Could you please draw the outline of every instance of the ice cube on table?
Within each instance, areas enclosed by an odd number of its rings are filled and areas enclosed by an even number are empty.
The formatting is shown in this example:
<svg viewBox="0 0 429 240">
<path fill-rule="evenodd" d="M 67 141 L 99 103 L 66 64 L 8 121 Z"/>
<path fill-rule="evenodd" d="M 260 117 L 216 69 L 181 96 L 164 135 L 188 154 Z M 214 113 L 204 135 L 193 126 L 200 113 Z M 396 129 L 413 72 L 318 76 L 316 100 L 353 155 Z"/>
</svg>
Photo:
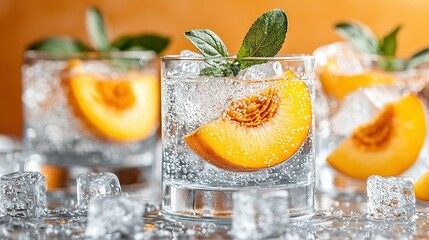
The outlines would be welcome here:
<svg viewBox="0 0 429 240">
<path fill-rule="evenodd" d="M 286 227 L 289 221 L 288 194 L 286 190 L 279 190 L 259 189 L 257 190 L 239 191 L 233 194 L 233 207 L 232 230 L 232 234 L 239 239 L 258 239 L 276 236 L 282 234 Z"/>
<path fill-rule="evenodd" d="M 43 216 L 46 212 L 47 205 L 46 196 L 46 181 L 44 176 L 39 172 L 16 172 L 4 175 L 0 179 L 0 213 L 3 215 L 7 215 L 15 217 L 22 217 L 31 218 Z"/>
<path fill-rule="evenodd" d="M 80 208 L 86 209 L 88 204 L 89 200 L 95 197 L 99 197 L 118 196 L 122 194 L 121 186 L 117 177 L 114 173 L 104 172 L 102 173 L 88 173 L 82 174 L 77 177 L 77 196 L 78 204 Z"/>
<path fill-rule="evenodd" d="M 103 239 L 116 236 L 120 238 L 132 239 L 132 236 L 141 231 L 144 226 L 143 216 L 144 210 L 144 206 L 137 200 L 130 199 L 123 196 L 116 196 L 112 197 L 106 197 L 102 198 L 98 197 L 91 199 L 89 203 L 88 216 L 88 224 L 85 233 L 86 236 L 96 239 Z"/>
<path fill-rule="evenodd" d="M 397 220 L 411 217 L 415 212 L 415 201 L 416 201 L 413 188 L 413 183 L 412 179 L 404 177 L 383 177 L 374 175 L 368 178 L 367 181 L 368 209 L 369 217 L 376 220 Z"/>
<path fill-rule="evenodd" d="M 271 78 L 275 78 L 281 76 L 283 73 L 283 71 L 281 63 L 276 61 L 270 61 L 270 62 L 254 65 L 245 69 L 240 71 L 237 75 L 237 78 L 243 80 L 253 80 Z"/>
</svg>

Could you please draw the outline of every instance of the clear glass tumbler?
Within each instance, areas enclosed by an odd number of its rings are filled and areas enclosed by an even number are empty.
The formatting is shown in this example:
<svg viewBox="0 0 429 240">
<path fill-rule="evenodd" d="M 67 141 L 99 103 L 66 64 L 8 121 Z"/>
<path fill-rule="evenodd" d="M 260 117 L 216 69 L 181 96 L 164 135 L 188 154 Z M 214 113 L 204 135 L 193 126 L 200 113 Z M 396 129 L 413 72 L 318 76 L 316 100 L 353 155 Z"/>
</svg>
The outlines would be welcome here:
<svg viewBox="0 0 429 240">
<path fill-rule="evenodd" d="M 361 194 L 366 192 L 366 179 L 372 175 L 391 176 L 408 176 L 417 180 L 426 170 L 428 156 L 427 125 L 427 96 L 423 96 L 429 80 L 429 72 L 427 68 L 421 68 L 406 69 L 404 60 L 381 57 L 362 53 L 347 42 L 339 42 L 320 47 L 314 53 L 317 67 L 318 85 L 317 91 L 318 99 L 316 105 L 317 161 L 317 189 L 321 191 L 336 194 Z"/>
<path fill-rule="evenodd" d="M 22 68 L 22 78 L 23 88 L 22 97 L 24 112 L 24 131 L 23 146 L 29 165 L 35 162 L 40 163 L 42 172 L 46 175 L 49 189 L 75 187 L 75 176 L 87 172 L 112 172 L 117 174 L 125 190 L 133 191 L 143 189 L 147 183 L 156 157 L 157 130 L 160 125 L 160 84 L 156 66 L 156 55 L 152 52 L 137 51 L 133 52 L 101 52 L 57 54 L 29 51 L 25 55 L 24 64 Z"/>
<path fill-rule="evenodd" d="M 300 55 L 266 58 L 248 58 L 239 60 L 234 57 L 218 59 L 205 59 L 201 57 L 167 56 L 162 58 L 161 76 L 162 88 L 162 166 L 163 170 L 162 189 L 162 212 L 169 216 L 189 218 L 196 217 L 224 221 L 228 221 L 232 215 L 232 193 L 244 189 L 287 189 L 289 197 L 290 216 L 294 217 L 309 214 L 313 211 L 314 165 L 314 143 L 313 92 L 314 60 L 312 56 Z M 203 76 L 207 70 L 224 74 L 218 69 L 209 66 L 216 62 L 231 64 L 238 61 L 245 62 L 250 67 L 240 71 L 236 76 L 223 77 Z"/>
</svg>

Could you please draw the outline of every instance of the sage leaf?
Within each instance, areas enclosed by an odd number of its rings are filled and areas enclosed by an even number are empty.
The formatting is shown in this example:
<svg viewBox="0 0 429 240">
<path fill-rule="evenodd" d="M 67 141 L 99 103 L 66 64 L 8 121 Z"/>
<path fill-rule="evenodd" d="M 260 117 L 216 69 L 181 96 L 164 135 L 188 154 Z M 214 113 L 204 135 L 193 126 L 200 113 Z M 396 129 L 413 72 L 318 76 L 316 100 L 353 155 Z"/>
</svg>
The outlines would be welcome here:
<svg viewBox="0 0 429 240">
<path fill-rule="evenodd" d="M 399 25 L 388 34 L 379 41 L 379 54 L 385 56 L 389 56 L 394 57 L 396 53 L 397 45 L 397 35 L 399 31 L 401 28 L 401 26 Z"/>
<path fill-rule="evenodd" d="M 246 61 L 241 58 L 250 57 L 274 57 L 280 50 L 285 40 L 288 27 L 288 20 L 286 15 L 282 9 L 274 9 L 263 14 L 256 20 L 250 28 L 244 39 L 237 55 L 241 68 L 244 69 L 253 65 L 265 62 L 266 61 Z"/>
<path fill-rule="evenodd" d="M 205 57 L 228 57 L 228 52 L 225 45 L 222 41 L 215 33 L 210 30 L 206 29 L 198 29 L 185 32 L 185 35 L 201 53 Z"/>
<path fill-rule="evenodd" d="M 124 51 L 139 50 L 151 50 L 159 54 L 169 45 L 170 39 L 159 35 L 151 34 L 141 34 L 143 35 L 131 36 L 123 36 L 113 41 L 110 48 L 116 50 Z"/>
<path fill-rule="evenodd" d="M 374 54 L 378 54 L 378 41 L 370 29 L 363 25 L 358 23 L 350 22 L 342 22 L 335 25 L 335 29 L 338 34 L 344 38 L 352 43 L 358 49 L 367 53 Z"/>
<path fill-rule="evenodd" d="M 408 69 L 414 68 L 424 63 L 428 63 L 429 61 L 429 48 L 425 48 L 412 55 L 407 62 L 406 67 Z"/>
<path fill-rule="evenodd" d="M 105 51 L 109 50 L 109 43 L 107 38 L 105 26 L 102 14 L 101 14 L 100 10 L 95 7 L 92 7 L 87 9 L 86 16 L 86 26 L 87 34 L 88 34 L 91 45 L 98 51 Z"/>
<path fill-rule="evenodd" d="M 30 50 L 34 50 L 53 53 L 66 53 L 81 52 L 90 51 L 90 48 L 80 41 L 78 40 L 67 38 L 58 38 L 52 37 L 54 38 L 48 38 L 40 40 L 30 45 L 27 49 Z"/>
</svg>

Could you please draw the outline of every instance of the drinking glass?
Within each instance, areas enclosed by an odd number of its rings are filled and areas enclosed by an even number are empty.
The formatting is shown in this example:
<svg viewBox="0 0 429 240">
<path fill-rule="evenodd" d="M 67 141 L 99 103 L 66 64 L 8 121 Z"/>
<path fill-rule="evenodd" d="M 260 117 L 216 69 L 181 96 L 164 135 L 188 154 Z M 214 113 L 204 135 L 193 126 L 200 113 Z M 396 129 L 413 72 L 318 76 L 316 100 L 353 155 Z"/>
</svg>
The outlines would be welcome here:
<svg viewBox="0 0 429 240">
<path fill-rule="evenodd" d="M 133 191 L 142 190 L 147 184 L 156 156 L 157 129 L 159 125 L 160 107 L 160 85 L 156 65 L 156 56 L 153 52 L 145 51 L 115 52 L 53 53 L 27 51 L 22 69 L 22 78 L 23 88 L 22 97 L 24 112 L 24 130 L 23 147 L 26 155 L 28 168 L 38 165 L 47 177 L 48 189 L 68 189 L 75 186 L 75 179 L 77 175 L 87 172 L 112 172 L 118 175 L 124 190 Z"/>
<path fill-rule="evenodd" d="M 313 95 L 314 60 L 312 56 L 300 55 L 282 56 L 267 58 L 252 58 L 238 59 L 234 57 L 214 59 L 205 59 L 197 55 L 192 56 L 166 56 L 162 58 L 161 77 L 162 91 L 162 212 L 168 216 L 179 218 L 203 218 L 218 221 L 229 221 L 232 215 L 232 194 L 238 190 L 261 189 L 284 189 L 288 190 L 290 216 L 294 217 L 310 214 L 313 210 L 314 166 L 314 120 L 312 111 Z M 214 63 L 232 64 L 239 61 L 250 67 L 240 71 L 236 76 L 231 75 L 224 77 L 222 68 L 210 65 Z M 204 74 L 211 71 L 215 74 Z"/>
<path fill-rule="evenodd" d="M 418 179 L 426 169 L 428 152 L 428 141 L 426 141 L 427 116 L 427 99 L 421 94 L 429 80 L 429 73 L 426 68 L 405 69 L 405 60 L 369 55 L 363 53 L 355 48 L 348 42 L 338 42 L 318 48 L 314 53 L 316 61 L 318 79 L 317 84 L 316 125 L 317 139 L 317 189 L 325 192 L 339 194 L 357 194 L 366 192 L 365 181 L 370 175 L 393 176 L 406 176 Z"/>
</svg>

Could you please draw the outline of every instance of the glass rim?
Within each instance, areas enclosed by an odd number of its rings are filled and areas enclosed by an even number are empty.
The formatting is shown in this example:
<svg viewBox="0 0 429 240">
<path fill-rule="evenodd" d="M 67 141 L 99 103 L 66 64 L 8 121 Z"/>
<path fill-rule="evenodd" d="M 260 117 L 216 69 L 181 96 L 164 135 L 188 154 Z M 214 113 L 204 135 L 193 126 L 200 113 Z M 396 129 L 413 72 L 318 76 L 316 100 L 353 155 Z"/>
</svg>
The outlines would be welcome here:
<svg viewBox="0 0 429 240">
<path fill-rule="evenodd" d="M 360 54 L 364 56 L 368 57 L 369 60 L 374 61 L 387 61 L 402 62 L 406 61 L 406 59 L 399 57 L 395 57 L 379 55 L 372 53 L 367 53 L 360 50 L 355 47 L 351 42 L 347 41 L 338 41 L 330 43 L 323 45 L 317 48 L 313 51 L 313 56 L 315 51 L 322 50 L 334 46 L 350 47 L 356 50 Z"/>
<path fill-rule="evenodd" d="M 308 61 L 313 60 L 315 59 L 313 55 L 311 54 L 281 54 L 283 55 L 279 55 L 272 57 L 245 57 L 240 59 L 247 60 L 257 60 L 278 61 Z M 226 57 L 189 57 L 177 55 L 166 55 L 161 57 L 162 61 L 169 60 L 178 60 L 199 61 L 203 61 L 209 59 L 217 59 L 234 60 L 239 58 L 235 55 Z"/>
<path fill-rule="evenodd" d="M 74 58 L 83 59 L 93 59 L 108 58 L 112 57 L 116 58 L 135 59 L 139 59 L 143 58 L 150 59 L 155 59 L 157 56 L 156 52 L 149 50 L 125 51 L 115 51 L 99 52 L 95 51 L 77 52 L 51 52 L 35 50 L 25 50 L 24 53 L 24 59 L 42 59 L 47 60 L 70 59 Z"/>
</svg>

